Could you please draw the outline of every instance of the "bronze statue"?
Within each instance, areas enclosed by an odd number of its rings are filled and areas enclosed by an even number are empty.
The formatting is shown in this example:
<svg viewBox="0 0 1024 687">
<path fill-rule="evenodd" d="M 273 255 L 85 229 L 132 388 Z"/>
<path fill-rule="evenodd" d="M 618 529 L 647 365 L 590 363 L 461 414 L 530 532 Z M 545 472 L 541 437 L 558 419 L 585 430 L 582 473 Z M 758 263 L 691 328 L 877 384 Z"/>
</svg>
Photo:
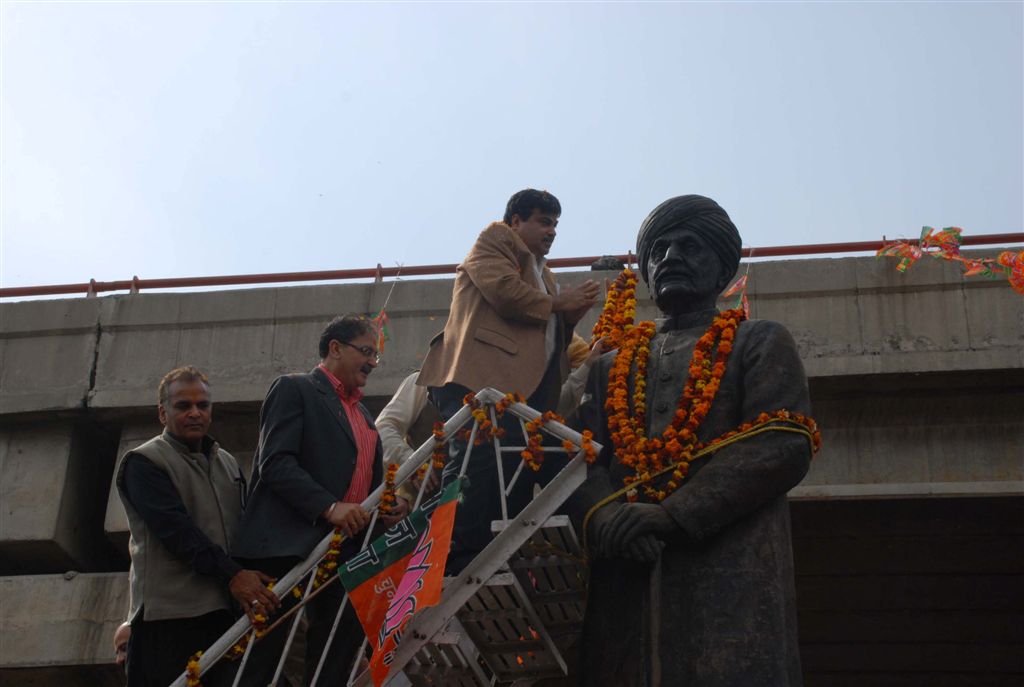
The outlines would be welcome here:
<svg viewBox="0 0 1024 687">
<path fill-rule="evenodd" d="M 581 643 L 581 686 L 684 686 L 802 685 L 797 639 L 793 565 L 787 491 L 799 483 L 808 469 L 816 434 L 810 418 L 806 378 L 792 338 L 781 324 L 760 320 L 743 321 L 739 310 L 720 316 L 715 306 L 717 296 L 735 275 L 740 257 L 741 238 L 726 212 L 710 198 L 692 195 L 665 200 L 643 222 L 637 240 L 638 267 L 664 317 L 604 356 L 591 374 L 578 419 L 605 446 L 583 485 L 566 506 L 584 536 L 592 564 L 586 620 Z M 645 385 L 638 385 L 637 367 L 646 367 Z"/>
</svg>

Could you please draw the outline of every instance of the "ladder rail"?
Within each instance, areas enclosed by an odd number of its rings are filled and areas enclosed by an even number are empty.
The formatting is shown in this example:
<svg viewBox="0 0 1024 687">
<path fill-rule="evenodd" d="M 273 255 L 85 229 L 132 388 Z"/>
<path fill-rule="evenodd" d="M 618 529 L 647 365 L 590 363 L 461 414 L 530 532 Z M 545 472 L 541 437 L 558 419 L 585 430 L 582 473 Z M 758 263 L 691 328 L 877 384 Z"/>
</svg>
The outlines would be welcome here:
<svg viewBox="0 0 1024 687">
<path fill-rule="evenodd" d="M 433 635 L 444 627 L 449 617 L 453 616 L 477 591 L 529 538 L 546 517 L 583 483 L 586 475 L 586 464 L 581 451 L 517 517 L 512 520 L 512 524 L 496 536 L 490 543 L 458 576 L 458 583 L 446 587 L 440 604 L 424 610 L 412 620 L 401 644 L 397 647 L 393 664 L 398 669 L 405 665 L 411 658 Z M 365 687 L 371 683 L 369 673 L 365 672 L 353 683 L 353 687 Z"/>
<path fill-rule="evenodd" d="M 499 568 L 505 565 L 544 522 L 584 481 L 587 474 L 581 434 L 558 422 L 547 422 L 541 430 L 564 441 L 568 440 L 580 448 L 548 485 L 513 519 L 504 518 L 508 524 L 460 574 L 455 583 L 446 585 L 441 602 L 415 616 L 395 654 L 392 673 L 396 677 L 402 674 L 402 669 L 434 635 L 454 619 L 456 613 Z M 242 616 L 202 654 L 199 660 L 200 676 L 224 658 L 230 649 L 247 634 L 255 634 L 247 616 Z M 313 571 L 328 552 L 334 532 L 324 537 L 303 561 L 281 577 L 276 586 L 280 592 L 287 593 L 308 575 L 311 583 Z M 470 437 L 459 471 L 463 475 L 467 468 L 478 426 L 469 406 L 465 405 L 443 425 L 446 439 L 453 437 L 464 426 L 471 424 Z M 432 436 L 415 450 L 411 456 L 399 466 L 395 476 L 395 487 L 413 479 L 419 468 L 432 458 L 435 442 Z M 525 432 L 524 421 L 536 420 L 542 414 L 519 401 L 508 405 L 506 411 L 516 416 Z M 504 393 L 486 387 L 476 394 L 476 399 L 489 407 L 491 422 L 497 427 L 493 406 L 504 398 Z M 385 485 L 381 483 L 362 503 L 362 508 L 372 512 L 375 522 Z M 481 653 L 474 648 L 475 653 L 466 664 L 482 684 L 493 684 L 495 678 L 486 679 L 476 662 Z M 514 448 L 503 448 L 495 435 L 494 446 L 503 488 L 504 476 L 500 456 Z M 370 681 L 368 671 L 363 671 L 350 685 L 367 685 Z M 186 687 L 187 674 L 184 670 L 169 687 Z M 309 597 L 309 589 L 297 603 L 297 615 L 303 611 Z M 552 640 L 553 654 L 564 672 L 565 663 Z M 472 645 L 463 627 L 463 643 L 459 645 L 459 653 L 466 657 L 465 641 Z M 540 620 L 521 586 L 520 591 L 538 624 Z M 418 487 L 417 504 L 422 501 L 426 479 Z M 501 488 L 499 497 L 506 514 L 505 489 Z M 360 549 L 365 549 L 370 543 L 369 528 Z M 289 630 L 290 640 L 298 623 L 297 617 Z M 247 653 L 256 642 L 250 640 Z M 349 601 L 346 593 L 342 604 Z"/>
<path fill-rule="evenodd" d="M 243 615 L 219 638 L 205 650 L 199 660 L 199 671 L 201 675 L 222 659 L 234 645 L 253 629 L 248 617 Z M 313 571 L 329 550 L 333 531 L 322 539 L 305 559 L 280 578 L 274 588 L 286 592 Z M 413 477 L 420 466 L 431 458 L 434 443 L 432 437 L 422 444 L 397 470 L 395 478 L 396 485 L 403 483 Z M 444 425 L 445 436 L 451 436 L 459 429 L 473 420 L 469 406 L 463 406 Z M 368 511 L 375 511 L 378 507 L 385 487 L 382 483 L 368 495 L 360 505 Z M 187 674 L 184 670 L 168 687 L 187 687 Z M 305 594 L 300 604 L 307 602 Z"/>
</svg>

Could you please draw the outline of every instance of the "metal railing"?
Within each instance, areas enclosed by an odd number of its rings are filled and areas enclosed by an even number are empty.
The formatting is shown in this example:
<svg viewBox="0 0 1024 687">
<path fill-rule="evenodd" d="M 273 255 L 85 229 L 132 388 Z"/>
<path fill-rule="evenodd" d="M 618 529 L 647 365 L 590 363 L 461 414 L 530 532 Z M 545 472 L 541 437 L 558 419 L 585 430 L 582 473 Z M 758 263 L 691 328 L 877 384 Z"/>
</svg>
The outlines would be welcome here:
<svg viewBox="0 0 1024 687">
<path fill-rule="evenodd" d="M 378 265 L 374 268 L 191 277 L 142 279 L 136 276 L 129 280 L 107 281 L 92 280 L 80 283 L 0 288 L 0 298 L 25 297 L 72 294 L 96 295 L 103 292 L 124 291 L 135 293 L 145 289 L 162 289 L 267 284 L 297 282 L 330 281 L 440 275 L 453 274 L 458 264 L 447 264 L 389 267 Z M 742 257 L 777 257 L 869 252 L 875 252 L 888 242 L 884 240 L 743 248 Z M 961 246 L 1006 245 L 1024 242 L 1024 232 L 966 236 L 962 238 Z M 588 266 L 603 256 L 552 259 L 547 264 L 554 269 Z M 635 262 L 635 255 L 629 254 L 613 256 L 626 263 Z"/>
<path fill-rule="evenodd" d="M 559 440 L 558 447 L 544 447 L 545 452 L 566 453 L 561 441 L 571 441 L 579 449 L 545 488 L 519 513 L 509 519 L 507 497 L 523 472 L 524 461 L 520 461 L 518 468 L 506 481 L 502 453 L 523 451 L 528 441 L 525 423 L 540 417 L 540 413 L 524 404 L 516 402 L 508 405 L 504 412 L 515 416 L 523 433 L 523 446 L 503 446 L 497 434 L 491 433 L 497 467 L 503 522 L 507 525 L 445 589 L 440 603 L 417 614 L 397 650 L 390 675 L 396 675 L 425 643 L 446 626 L 456 611 L 470 599 L 526 541 L 543 522 L 584 480 L 586 472 L 584 442 L 579 433 L 555 421 L 544 423 L 540 430 Z M 329 552 L 334 532 L 324 537 L 306 558 L 278 580 L 274 589 L 285 595 L 298 585 L 304 590 L 298 603 L 270 626 L 269 631 L 289 632 L 278 661 L 275 681 L 280 676 L 306 604 L 316 594 L 313 590 L 317 567 Z M 203 653 L 198 662 L 200 676 L 225 659 L 234 646 L 248 637 L 234 680 L 234 686 L 240 684 L 253 647 L 258 645 L 258 634 L 248 617 L 244 615 Z M 470 426 L 468 438 L 457 445 L 462 452 L 461 463 L 456 464 L 452 452 L 444 474 L 454 474 L 457 466 L 459 479 L 466 474 L 480 426 L 469 405 L 464 405 L 444 426 L 446 441 L 452 441 L 464 427 Z M 436 441 L 431 437 L 398 467 L 394 480 L 395 488 L 414 479 L 421 467 L 432 459 Z M 363 538 L 361 551 L 369 547 L 385 486 L 381 483 L 360 505 L 373 515 Z M 474 396 L 487 413 L 494 428 L 499 426 L 494 406 L 505 397 L 503 393 L 486 387 Z M 420 507 L 435 468 L 432 464 L 419 482 L 417 498 L 413 508 Z M 359 664 L 357 659 L 351 668 L 348 685 L 369 685 L 368 674 L 358 672 Z M 346 592 L 333 622 L 336 630 L 350 599 Z M 170 687 L 186 687 L 189 676 L 183 671 Z M 319 667 L 309 684 L 315 686 L 320 673 Z M 325 656 L 332 646 L 329 638 L 324 649 Z M 337 583 L 336 575 L 322 584 Z M 593 449 L 600 452 L 601 446 L 594 441 Z M 283 625 L 290 618 L 290 629 Z M 492 458 L 484 453 L 480 459 Z M 320 669 L 325 661 L 321 655 Z"/>
</svg>

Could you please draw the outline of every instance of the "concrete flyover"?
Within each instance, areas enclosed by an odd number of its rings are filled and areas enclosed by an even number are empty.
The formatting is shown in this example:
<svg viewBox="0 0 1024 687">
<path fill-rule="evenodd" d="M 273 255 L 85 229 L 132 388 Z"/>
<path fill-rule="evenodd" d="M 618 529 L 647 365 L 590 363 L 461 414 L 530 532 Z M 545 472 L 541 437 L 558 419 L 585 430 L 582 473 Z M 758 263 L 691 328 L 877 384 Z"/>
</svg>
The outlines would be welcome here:
<svg viewBox="0 0 1024 687">
<path fill-rule="evenodd" d="M 1024 670 L 1024 327 L 1024 299 L 1002 282 L 964 278 L 956 265 L 926 259 L 902 275 L 890 260 L 843 258 L 754 262 L 749 293 L 753 317 L 782 321 L 796 337 L 809 376 L 816 417 L 823 430 L 824 446 L 805 481 L 791 493 L 805 679 L 808 685 L 1004 684 Z M 181 364 L 196 364 L 211 376 L 215 403 L 214 435 L 242 461 L 252 460 L 259 404 L 274 376 L 313 367 L 319 330 L 336 313 L 378 311 L 392 283 L 369 283 L 0 303 L 0 683 L 7 685 L 117 685 L 109 641 L 126 610 L 126 523 L 110 485 L 115 456 L 157 432 L 155 388 L 162 373 Z M 379 409 L 404 376 L 418 367 L 431 336 L 444 325 L 451 292 L 450 278 L 400 281 L 388 306 L 391 340 L 367 388 L 370 409 Z M 593 276 L 587 272 L 562 272 L 558 279 L 572 283 Z M 579 329 L 588 332 L 596 312 Z M 648 303 L 639 316 L 654 315 Z"/>
</svg>

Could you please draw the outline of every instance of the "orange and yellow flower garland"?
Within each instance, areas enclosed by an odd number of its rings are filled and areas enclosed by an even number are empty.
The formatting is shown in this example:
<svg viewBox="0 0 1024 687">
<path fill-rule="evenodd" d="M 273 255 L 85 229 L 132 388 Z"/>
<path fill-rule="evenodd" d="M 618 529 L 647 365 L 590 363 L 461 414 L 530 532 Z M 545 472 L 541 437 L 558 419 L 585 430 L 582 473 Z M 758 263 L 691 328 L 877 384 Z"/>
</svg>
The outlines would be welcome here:
<svg viewBox="0 0 1024 687">
<path fill-rule="evenodd" d="M 439 421 L 434 424 L 432 432 L 434 440 L 434 446 L 432 454 L 432 466 L 436 471 L 440 471 L 444 468 L 448 454 L 445 447 L 446 443 L 444 428 L 444 423 Z"/>
<path fill-rule="evenodd" d="M 445 435 L 443 422 L 438 421 L 434 423 L 432 431 L 434 442 L 434 446 L 432 451 L 430 464 L 424 463 L 417 470 L 417 479 L 421 481 L 425 478 L 431 466 L 438 473 L 443 471 L 448 458 L 447 441 Z"/>
<path fill-rule="evenodd" d="M 247 633 L 234 645 L 226 652 L 225 657 L 229 660 L 233 661 L 241 658 L 244 654 L 251 637 L 251 633 Z M 259 611 L 254 614 L 254 621 L 252 625 L 257 638 L 262 637 L 266 632 L 268 617 Z M 301 599 L 301 592 L 296 595 Z"/>
<path fill-rule="evenodd" d="M 592 331 L 591 347 L 600 338 L 604 338 L 605 345 L 609 348 L 617 348 L 620 344 L 621 338 L 633 328 L 636 311 L 636 275 L 626 266 L 609 288 L 602 311 Z"/>
<path fill-rule="evenodd" d="M 199 661 L 204 652 L 199 650 L 188 659 L 186 667 L 186 683 L 187 687 L 201 687 Z"/>
<path fill-rule="evenodd" d="M 724 374 L 738 325 L 744 318 L 743 310 L 728 310 L 719 314 L 706 332 L 697 342 L 689 368 L 689 375 L 672 420 L 660 437 L 650 438 L 646 437 L 646 371 L 655 327 L 653 322 L 642 322 L 623 335 L 619 350 L 609 375 L 608 396 L 605 406 L 610 433 L 620 462 L 634 472 L 623 480 L 626 486 L 639 482 L 644 493 L 651 501 L 658 502 L 677 489 L 687 472 L 689 459 L 698 445 L 697 430 L 709 411 Z M 674 463 L 675 467 L 669 480 L 661 490 L 648 484 L 652 475 Z M 628 380 L 636 365 L 632 410 L 629 401 Z M 636 501 L 640 493 L 633 489 L 626 497 L 631 501 Z"/>
<path fill-rule="evenodd" d="M 494 426 L 489 417 L 486 407 L 471 393 L 464 396 L 464 404 L 471 407 L 471 413 L 477 425 L 477 433 L 473 442 L 474 446 L 479 446 L 494 439 L 503 437 L 505 433 L 504 429 Z M 500 417 L 507 405 L 502 406 L 500 402 L 495 405 L 496 419 Z M 470 430 L 464 428 L 459 435 L 460 440 L 468 441 Z"/>
<path fill-rule="evenodd" d="M 582 449 L 584 453 L 584 458 L 586 463 L 591 464 L 596 461 L 597 456 L 597 452 L 593 445 L 593 433 L 589 430 L 584 430 L 581 434 L 582 439 L 581 446 L 577 447 L 574 443 L 568 440 L 563 440 L 563 447 L 567 453 L 571 455 L 577 452 L 577 450 Z"/>
<path fill-rule="evenodd" d="M 799 426 L 805 429 L 809 435 L 813 455 L 821 448 L 821 435 L 816 423 L 813 418 L 783 409 L 771 413 L 763 412 L 752 422 L 744 423 L 734 430 L 726 433 L 709 442 L 698 447 L 700 449 L 712 449 L 733 439 L 758 428 L 776 422 L 784 422 Z"/>
<path fill-rule="evenodd" d="M 395 485 L 395 476 L 399 467 L 398 463 L 392 463 L 387 466 L 384 477 L 385 487 L 381 495 L 378 510 L 381 515 L 391 515 L 395 510 L 395 506 L 397 502 L 397 497 Z"/>
<path fill-rule="evenodd" d="M 430 466 L 426 462 L 417 469 L 417 478 L 422 481 L 426 476 L 428 469 L 432 466 L 435 471 L 439 473 L 443 471 L 448 457 L 447 442 L 445 435 L 443 422 L 438 421 L 434 423 L 432 431 L 434 442 L 434 446 L 432 452 Z"/>
<path fill-rule="evenodd" d="M 542 444 L 543 440 L 542 429 L 547 422 L 556 421 L 562 424 L 566 424 L 566 419 L 552 411 L 547 411 L 535 419 L 525 423 L 527 435 L 527 446 L 520 454 L 529 469 L 539 471 L 545 459 Z M 562 441 L 562 447 L 570 457 L 582 448 L 587 463 L 593 463 L 597 457 L 597 452 L 592 443 L 593 435 L 591 431 L 585 430 L 581 434 L 582 440 L 581 447 L 577 447 L 572 441 L 566 440 Z"/>
<path fill-rule="evenodd" d="M 696 452 L 705 455 L 714 447 L 742 439 L 781 421 L 796 427 L 810 438 L 813 453 L 821 446 L 820 434 L 813 419 L 785 410 L 761 414 L 754 423 L 746 423 L 706 444 L 699 443 L 696 432 L 709 411 L 724 374 L 739 323 L 746 317 L 745 308 L 723 311 L 697 343 L 689 368 L 689 376 L 671 424 L 659 438 L 646 438 L 646 377 L 651 341 L 655 332 L 655 323 L 647 321 L 636 324 L 635 275 L 626 267 L 608 291 L 604 308 L 593 332 L 593 341 L 602 336 L 619 350 L 609 375 L 608 395 L 605 405 L 609 428 L 620 462 L 632 468 L 635 473 L 624 478 L 625 492 L 630 502 L 639 499 L 639 491 L 629 485 L 641 486 L 644 494 L 653 501 L 660 501 L 679 487 Z M 672 472 L 664 490 L 650 486 L 653 478 Z M 631 409 L 628 380 L 635 364 L 634 389 Z"/>
<path fill-rule="evenodd" d="M 538 417 L 525 423 L 525 427 L 527 435 L 527 443 L 525 448 L 520 454 L 527 467 L 536 472 L 540 470 L 545 458 L 542 446 L 543 438 L 541 430 L 545 423 L 552 420 L 564 423 L 564 419 L 549 410 Z"/>
<path fill-rule="evenodd" d="M 331 538 L 328 550 L 316 568 L 313 584 L 313 589 L 316 589 L 329 580 L 336 572 L 338 565 L 338 560 L 343 536 L 340 528 L 336 528 Z"/>
<path fill-rule="evenodd" d="M 336 528 L 332 535 L 327 553 L 317 566 L 313 583 L 313 589 L 317 589 L 330 579 L 336 572 L 343 537 L 340 529 Z M 243 656 L 253 633 L 247 633 L 225 653 L 225 657 L 230 660 L 236 660 Z M 261 612 L 256 612 L 253 627 L 256 637 L 260 638 L 267 632 L 268 616 Z M 291 589 L 291 593 L 296 599 L 300 599 L 304 596 L 300 585 L 296 585 Z M 273 582 L 267 587 L 273 590 Z M 191 662 L 187 668 L 191 667 Z"/>
</svg>

